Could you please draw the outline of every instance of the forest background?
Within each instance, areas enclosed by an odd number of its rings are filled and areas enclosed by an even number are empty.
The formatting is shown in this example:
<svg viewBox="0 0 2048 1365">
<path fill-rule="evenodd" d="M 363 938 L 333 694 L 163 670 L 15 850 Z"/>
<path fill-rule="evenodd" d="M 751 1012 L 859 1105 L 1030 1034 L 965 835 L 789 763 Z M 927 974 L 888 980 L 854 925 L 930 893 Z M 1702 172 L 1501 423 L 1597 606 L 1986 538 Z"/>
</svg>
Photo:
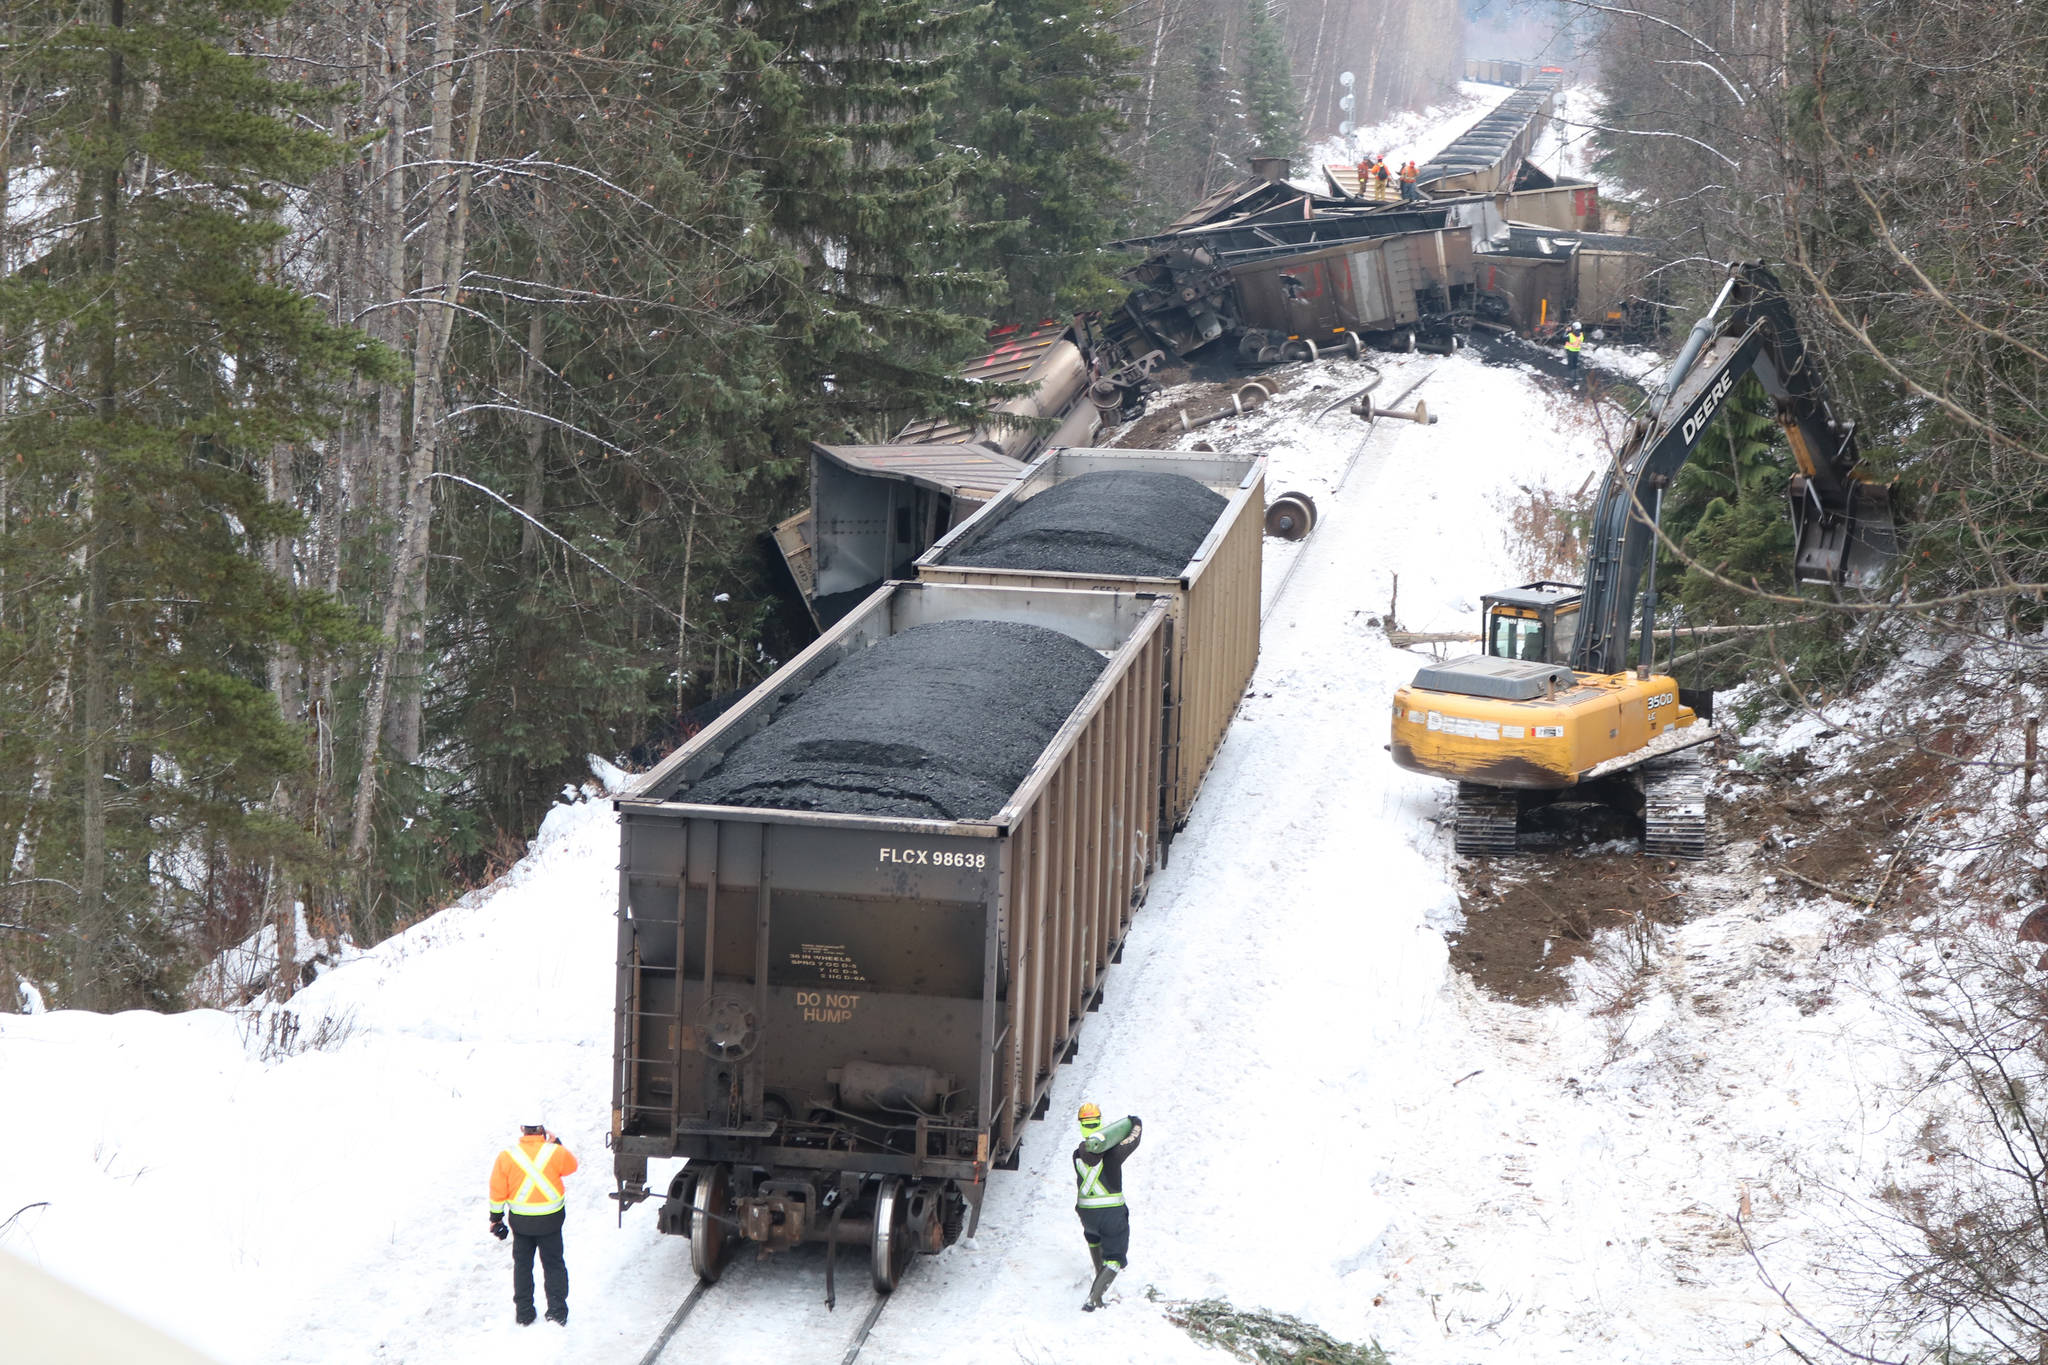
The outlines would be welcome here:
<svg viewBox="0 0 2048 1365">
<path fill-rule="evenodd" d="M 1465 15 L 1443 0 L 988 0 L 663 0 L 663 4 L 418 0 L 0 0 L 0 889 L 0 1009 L 237 1004 L 196 971 L 226 947 L 265 933 L 283 996 L 342 938 L 371 943 L 510 863 L 561 785 L 584 778 L 587 754 L 648 757 L 679 741 L 705 704 L 760 679 L 804 640 L 762 532 L 801 503 L 808 441 L 874 439 L 972 400 L 953 371 L 992 325 L 1099 306 L 1117 295 L 1108 240 L 1159 225 L 1266 154 L 1336 131 L 1337 71 L 1356 70 L 1359 119 L 1440 96 L 1455 79 Z"/>
</svg>

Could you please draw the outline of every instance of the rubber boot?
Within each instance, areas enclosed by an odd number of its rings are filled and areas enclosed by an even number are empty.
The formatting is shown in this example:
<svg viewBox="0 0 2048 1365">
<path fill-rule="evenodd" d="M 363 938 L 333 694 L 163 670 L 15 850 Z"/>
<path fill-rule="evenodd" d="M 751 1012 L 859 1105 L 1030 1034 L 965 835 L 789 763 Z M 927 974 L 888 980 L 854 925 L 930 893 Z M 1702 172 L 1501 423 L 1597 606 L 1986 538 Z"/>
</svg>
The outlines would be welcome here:
<svg viewBox="0 0 2048 1365">
<path fill-rule="evenodd" d="M 1083 1310 L 1092 1312 L 1103 1306 L 1102 1296 L 1119 1273 L 1115 1267 L 1106 1266 L 1099 1270 L 1093 1282 L 1088 1300 L 1083 1304 Z"/>
<path fill-rule="evenodd" d="M 1089 1252 L 1091 1259 L 1093 1272 L 1098 1275 L 1103 1269 L 1102 1251 L 1099 1245 L 1089 1246 Z"/>
</svg>

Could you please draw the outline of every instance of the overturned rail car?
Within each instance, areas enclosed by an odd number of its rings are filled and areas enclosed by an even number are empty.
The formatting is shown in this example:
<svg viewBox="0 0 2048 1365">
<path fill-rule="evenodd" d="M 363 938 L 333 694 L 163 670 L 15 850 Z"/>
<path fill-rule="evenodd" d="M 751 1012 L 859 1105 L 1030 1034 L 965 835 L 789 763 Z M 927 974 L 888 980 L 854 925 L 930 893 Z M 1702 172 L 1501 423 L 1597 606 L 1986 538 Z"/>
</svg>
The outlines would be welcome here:
<svg viewBox="0 0 2048 1365">
<path fill-rule="evenodd" d="M 713 1280 L 743 1241 L 771 1251 L 810 1241 L 865 1249 L 876 1288 L 893 1289 L 913 1253 L 937 1254 L 977 1217 L 990 1170 L 1015 1169 L 1025 1120 L 1040 1111 L 1143 898 L 1159 844 L 1165 710 L 1172 646 L 1168 602 L 1145 594 L 898 583 L 875 595 L 616 801 L 621 828 L 612 1148 L 621 1207 L 659 1198 L 661 1231 L 689 1237 L 694 1270 Z M 693 803 L 692 790 L 734 748 L 839 663 L 885 637 L 929 622 L 1012 621 L 1057 630 L 1104 656 L 1107 663 L 1000 810 L 987 820 L 934 820 Z M 682 1157 L 689 1164 L 661 1189 L 649 1186 L 649 1161 Z"/>
<path fill-rule="evenodd" d="M 1314 357 L 1328 347 L 1447 345 L 1475 319 L 1528 332 L 1577 313 L 1646 340 L 1657 327 L 1655 301 L 1626 292 L 1649 276 L 1628 258 L 1657 250 L 1656 243 L 1604 240 L 1598 186 L 1551 175 L 1530 158 L 1551 117 L 1560 73 L 1540 71 L 1420 169 L 1416 198 L 1394 204 L 1361 199 L 1351 165 L 1324 166 L 1327 194 L 1289 184 L 1284 163 L 1262 160 L 1256 177 L 1224 187 L 1158 234 L 1114 244 L 1148 253 L 1124 275 L 1134 285 L 1113 324 L 1183 357 L 1229 346 L 1251 365 Z M 1585 248 L 1600 254 L 1581 265 L 1573 259 Z"/>
<path fill-rule="evenodd" d="M 1258 658 L 1265 472 L 1265 457 L 1108 449 L 1072 449 L 1047 452 L 971 520 L 935 544 L 916 564 L 920 582 L 1151 593 L 1168 604 L 1172 630 L 1163 767 L 1168 831 L 1184 827 L 1203 779 L 1250 680 Z M 1168 473 L 1192 478 L 1224 496 L 1222 510 L 1186 565 L 1173 577 L 1144 577 L 964 564 L 957 561 L 987 539 L 1019 505 L 1068 480 L 1103 472 Z"/>
<path fill-rule="evenodd" d="M 1663 324 L 1653 268 L 1659 244 L 1605 231 L 1598 185 L 1548 173 L 1531 156 L 1554 111 L 1561 71 L 1529 68 L 1521 85 L 1419 169 L 1414 199 L 1388 204 L 1359 198 L 1355 167 L 1332 164 L 1320 170 L 1327 192 L 1290 185 L 1283 162 L 1259 162 L 1256 176 L 1223 187 L 1162 231 L 1115 244 L 1148 253 L 1123 274 L 1134 286 L 1111 325 L 1181 356 L 1232 348 L 1247 365 L 1313 358 L 1331 348 L 1449 346 L 1475 320 L 1529 334 L 1577 315 L 1617 340 L 1654 340 Z"/>
<path fill-rule="evenodd" d="M 912 422 L 887 443 L 871 445 L 812 445 L 810 506 L 776 526 L 773 539 L 816 625 L 826 628 L 886 579 L 910 577 L 914 560 L 939 537 L 971 516 L 1044 448 L 1088 443 L 1105 422 L 1142 415 L 1158 354 L 1136 357 L 1082 321 L 996 328 L 990 335 L 991 349 L 962 366 L 961 376 L 978 381 L 1029 386 L 1023 393 L 994 404 L 974 427 L 938 422 Z"/>
</svg>

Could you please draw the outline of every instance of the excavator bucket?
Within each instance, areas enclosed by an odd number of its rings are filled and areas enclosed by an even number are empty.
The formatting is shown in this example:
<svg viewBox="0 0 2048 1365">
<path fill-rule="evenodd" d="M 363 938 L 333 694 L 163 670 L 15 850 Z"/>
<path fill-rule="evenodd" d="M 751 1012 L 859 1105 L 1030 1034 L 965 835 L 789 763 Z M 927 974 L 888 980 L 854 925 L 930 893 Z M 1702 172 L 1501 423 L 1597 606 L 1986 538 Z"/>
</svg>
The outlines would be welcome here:
<svg viewBox="0 0 2048 1365">
<path fill-rule="evenodd" d="M 1863 481 L 1849 483 L 1847 506 L 1829 506 L 1813 483 L 1803 477 L 1794 477 L 1789 493 L 1790 512 L 1795 532 L 1795 574 L 1798 582 L 1867 590 L 1879 586 L 1900 552 L 1892 487 Z"/>
</svg>

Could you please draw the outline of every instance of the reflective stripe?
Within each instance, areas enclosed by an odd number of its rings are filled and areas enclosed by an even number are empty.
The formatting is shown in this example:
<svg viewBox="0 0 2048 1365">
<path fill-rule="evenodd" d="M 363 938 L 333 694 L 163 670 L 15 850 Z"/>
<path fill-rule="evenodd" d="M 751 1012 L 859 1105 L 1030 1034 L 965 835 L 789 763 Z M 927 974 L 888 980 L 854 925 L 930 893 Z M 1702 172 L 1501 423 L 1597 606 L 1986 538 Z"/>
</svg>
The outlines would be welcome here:
<svg viewBox="0 0 2048 1365">
<path fill-rule="evenodd" d="M 1122 1192 L 1108 1192 L 1101 1182 L 1102 1164 L 1090 1166 L 1077 1157 L 1074 1163 L 1080 1183 L 1077 1198 L 1077 1207 L 1088 1208 L 1121 1206 L 1126 1202 Z"/>
<path fill-rule="evenodd" d="M 507 1154 L 524 1173 L 524 1179 L 508 1205 L 509 1211 L 525 1215 L 543 1215 L 565 1208 L 564 1190 L 545 1174 L 545 1169 L 556 1147 L 554 1143 L 545 1143 L 530 1159 L 522 1147 L 516 1145 L 505 1149 Z M 536 1191 L 543 1197 L 540 1202 L 530 1202 L 528 1196 Z"/>
</svg>

